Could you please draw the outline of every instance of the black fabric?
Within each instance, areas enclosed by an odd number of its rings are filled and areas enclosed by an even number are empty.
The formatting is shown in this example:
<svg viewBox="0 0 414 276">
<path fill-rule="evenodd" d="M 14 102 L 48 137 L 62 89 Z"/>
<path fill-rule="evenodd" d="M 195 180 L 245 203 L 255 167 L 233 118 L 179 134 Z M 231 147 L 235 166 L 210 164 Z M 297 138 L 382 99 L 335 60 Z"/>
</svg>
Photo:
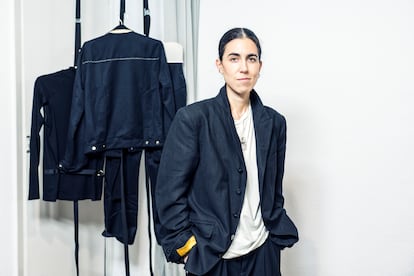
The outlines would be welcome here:
<svg viewBox="0 0 414 276">
<path fill-rule="evenodd" d="M 30 144 L 29 193 L 28 199 L 40 199 L 39 184 L 39 174 L 38 170 L 40 159 L 40 151 L 41 145 L 40 132 L 43 126 L 44 139 L 43 144 L 43 191 L 42 199 L 46 201 L 67 200 L 71 201 L 87 199 L 96 200 L 100 200 L 102 191 L 102 175 L 97 174 L 103 167 L 101 158 L 96 158 L 88 159 L 84 168 L 90 173 L 97 172 L 92 174 L 65 174 L 58 168 L 59 160 L 63 158 L 67 141 L 67 131 L 68 127 L 75 74 L 75 68 L 71 68 L 38 77 L 35 82 L 33 99 L 31 129 Z"/>
<path fill-rule="evenodd" d="M 144 34 L 147 36 L 149 36 L 150 28 L 151 19 L 150 18 L 150 12 L 148 2 L 148 0 L 143 0 L 143 10 Z"/>
<path fill-rule="evenodd" d="M 84 43 L 78 65 L 72 101 L 71 117 L 68 129 L 68 141 L 62 167 L 67 171 L 76 171 L 83 168 L 88 155 L 112 149 L 131 148 L 161 148 L 176 109 L 172 84 L 169 70 L 166 60 L 162 42 L 133 32 L 119 34 L 109 33 L 103 36 Z M 84 131 L 82 136 L 77 135 L 79 131 Z"/>
<path fill-rule="evenodd" d="M 81 47 L 81 5 L 80 0 L 76 0 L 76 4 L 75 27 L 75 40 L 74 59 L 74 66 L 76 66 L 79 52 Z"/>
<path fill-rule="evenodd" d="M 77 276 L 79 276 L 79 213 L 78 202 L 76 199 L 73 203 L 74 211 L 74 233 L 75 251 L 74 249 L 75 258 L 76 272 Z"/>
<path fill-rule="evenodd" d="M 139 168 L 142 150 L 128 152 L 124 152 L 121 157 L 122 150 L 111 150 L 106 152 L 105 184 L 104 195 L 104 205 L 105 227 L 103 234 L 106 237 L 114 237 L 121 243 L 133 244 L 137 230 L 138 208 L 138 186 Z"/>
<path fill-rule="evenodd" d="M 123 236 L 124 252 L 125 270 L 126 276 L 130 276 L 129 261 L 128 240 L 128 232 L 127 223 L 126 206 L 125 183 L 124 174 L 125 170 L 124 169 L 124 165 L 123 150 L 120 150 L 121 155 L 120 157 L 121 161 L 120 162 L 120 167 L 121 189 L 121 214 L 122 228 Z"/>
<path fill-rule="evenodd" d="M 280 276 L 280 248 L 269 239 L 267 239 L 264 244 L 255 250 L 244 256 L 232 259 L 221 259 L 211 270 L 204 274 L 201 275 L 205 276 L 241 276 L 239 275 L 248 276 Z M 188 276 L 194 276 L 197 274 L 187 273 Z"/>
<path fill-rule="evenodd" d="M 128 150 L 111 150 L 106 152 L 105 180 L 104 199 L 105 229 L 102 234 L 106 237 L 114 237 L 120 242 L 124 244 L 125 262 L 126 271 L 129 271 L 128 258 L 128 244 L 133 244 L 137 230 L 138 210 L 138 192 L 139 170 L 142 153 L 141 149 L 134 150 L 130 149 Z M 148 217 L 148 234 L 150 246 L 150 275 L 153 275 L 151 250 L 152 240 L 150 229 L 151 218 L 150 213 L 150 206 L 152 194 L 151 192 L 150 183 L 155 185 L 159 161 L 161 153 L 161 149 L 151 149 L 145 151 L 146 190 Z"/>
<path fill-rule="evenodd" d="M 124 20 L 125 8 L 125 0 L 120 0 L 120 17 L 119 17 L 121 22 L 119 23 L 123 24 Z"/>
<path fill-rule="evenodd" d="M 157 236 L 164 250 L 167 260 L 171 262 L 182 262 L 182 257 L 177 253 L 177 249 L 183 246 L 193 234 L 196 238 L 197 244 L 190 252 L 186 267 L 189 272 L 200 275 L 209 271 L 220 259 L 229 246 L 238 226 L 246 187 L 247 174 L 239 138 L 236 131 L 227 96 L 225 85 L 216 97 L 186 106 L 178 111 L 171 126 L 162 153 L 155 192 L 155 201 L 160 227 L 155 227 Z M 282 184 L 286 145 L 286 120 L 281 114 L 271 108 L 264 106 L 256 92 L 252 90 L 250 97 L 256 141 L 258 174 L 261 212 L 264 224 L 269 233 L 269 238 L 281 248 L 293 246 L 298 240 L 297 228 L 286 213 L 282 191 Z"/>
<path fill-rule="evenodd" d="M 183 64 L 181 63 L 168 63 L 169 71 L 170 71 L 170 75 L 173 87 L 174 96 L 175 104 L 175 111 L 177 111 L 182 107 L 186 106 L 187 100 L 187 90 L 186 83 L 183 70 Z"/>
</svg>

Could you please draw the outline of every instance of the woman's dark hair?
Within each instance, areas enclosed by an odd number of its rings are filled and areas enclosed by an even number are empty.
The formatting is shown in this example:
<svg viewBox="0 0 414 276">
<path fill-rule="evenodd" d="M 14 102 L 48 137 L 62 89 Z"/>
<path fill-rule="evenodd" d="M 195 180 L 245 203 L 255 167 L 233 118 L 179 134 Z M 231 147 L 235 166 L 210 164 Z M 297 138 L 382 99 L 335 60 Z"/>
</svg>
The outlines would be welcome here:
<svg viewBox="0 0 414 276">
<path fill-rule="evenodd" d="M 254 33 L 254 32 L 246 28 L 233 28 L 228 31 L 224 34 L 220 40 L 218 49 L 219 53 L 219 59 L 222 60 L 225 49 L 225 46 L 231 41 L 235 39 L 244 38 L 248 38 L 252 40 L 256 45 L 258 50 L 258 57 L 260 61 L 261 55 L 261 48 L 259 40 L 255 34 Z"/>
</svg>

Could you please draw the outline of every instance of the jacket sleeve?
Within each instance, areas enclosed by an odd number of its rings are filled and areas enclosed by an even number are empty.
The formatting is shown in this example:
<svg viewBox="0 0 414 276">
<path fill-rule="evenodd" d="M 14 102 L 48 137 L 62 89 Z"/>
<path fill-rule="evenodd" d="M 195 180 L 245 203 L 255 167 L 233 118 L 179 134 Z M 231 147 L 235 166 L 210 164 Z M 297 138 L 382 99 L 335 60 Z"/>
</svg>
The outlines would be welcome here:
<svg viewBox="0 0 414 276">
<path fill-rule="evenodd" d="M 181 63 L 168 63 L 173 87 L 175 106 L 175 112 L 182 107 L 186 106 L 187 98 L 187 88 L 185 79 L 183 71 L 183 64 Z"/>
<path fill-rule="evenodd" d="M 31 124 L 30 147 L 30 157 L 29 180 L 29 193 L 28 198 L 29 200 L 36 199 L 40 199 L 39 188 L 39 176 L 38 171 L 40 156 L 40 130 L 44 123 L 44 118 L 41 113 L 41 109 L 43 105 L 43 98 L 41 92 L 41 76 L 35 81 L 34 90 L 32 110 Z"/>
<path fill-rule="evenodd" d="M 285 160 L 286 146 L 286 121 L 282 115 L 279 121 L 281 124 L 279 128 L 280 129 L 279 133 L 277 137 L 277 145 L 276 160 L 277 164 L 276 173 L 276 180 L 275 199 L 273 209 L 272 220 L 274 224 L 271 228 L 271 236 L 272 240 L 276 242 L 282 249 L 285 247 L 290 247 L 298 241 L 298 232 L 296 227 L 293 222 L 289 217 L 286 212 L 284 208 L 284 201 L 282 185 L 283 180 Z"/>
<path fill-rule="evenodd" d="M 192 235 L 189 219 L 189 211 L 187 199 L 187 195 L 191 187 L 191 182 L 192 176 L 197 166 L 199 157 L 197 140 L 198 141 L 196 129 L 191 119 L 185 108 L 179 110 L 173 121 L 164 146 L 162 153 L 155 192 L 155 203 L 159 219 L 160 226 L 156 228 L 156 235 L 162 246 L 165 254 L 168 261 L 178 263 L 182 261 L 182 256 L 180 256 L 180 249 L 185 248 Z"/>
<path fill-rule="evenodd" d="M 84 114 L 85 98 L 85 92 L 82 74 L 83 74 L 82 67 L 82 50 L 79 55 L 75 78 L 73 91 L 72 98 L 71 108 L 68 125 L 65 153 L 64 158 L 60 163 L 61 168 L 66 172 L 75 172 L 79 170 L 86 164 L 87 160 L 86 155 L 85 157 L 81 148 L 82 143 L 80 140 L 82 137 L 82 131 L 81 127 Z"/>
<path fill-rule="evenodd" d="M 167 134 L 173 119 L 176 112 L 176 108 L 174 99 L 174 95 L 173 86 L 170 73 L 170 69 L 167 62 L 164 49 L 162 43 L 160 43 L 160 64 L 159 79 L 161 98 L 162 103 L 163 125 L 164 139 Z"/>
</svg>

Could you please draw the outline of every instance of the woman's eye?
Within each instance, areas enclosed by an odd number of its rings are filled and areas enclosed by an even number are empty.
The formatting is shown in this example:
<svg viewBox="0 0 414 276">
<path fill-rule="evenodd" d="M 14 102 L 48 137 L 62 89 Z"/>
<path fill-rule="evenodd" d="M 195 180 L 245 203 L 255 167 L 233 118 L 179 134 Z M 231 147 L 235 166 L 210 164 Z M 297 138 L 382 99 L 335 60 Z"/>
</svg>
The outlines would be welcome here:
<svg viewBox="0 0 414 276">
<path fill-rule="evenodd" d="M 250 57 L 249 60 L 252 64 L 253 63 L 257 62 L 257 58 L 255 57 Z"/>
</svg>

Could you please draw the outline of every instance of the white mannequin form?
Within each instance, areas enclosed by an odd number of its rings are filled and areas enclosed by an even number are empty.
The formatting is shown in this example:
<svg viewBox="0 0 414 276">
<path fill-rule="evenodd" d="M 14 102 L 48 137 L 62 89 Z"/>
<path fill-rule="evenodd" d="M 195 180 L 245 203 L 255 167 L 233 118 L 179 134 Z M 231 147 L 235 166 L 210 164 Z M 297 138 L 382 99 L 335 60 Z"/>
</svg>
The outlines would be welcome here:
<svg viewBox="0 0 414 276">
<path fill-rule="evenodd" d="M 164 43 L 165 52 L 168 64 L 169 63 L 183 63 L 183 46 L 176 42 L 164 42 L 163 45 Z"/>
</svg>

